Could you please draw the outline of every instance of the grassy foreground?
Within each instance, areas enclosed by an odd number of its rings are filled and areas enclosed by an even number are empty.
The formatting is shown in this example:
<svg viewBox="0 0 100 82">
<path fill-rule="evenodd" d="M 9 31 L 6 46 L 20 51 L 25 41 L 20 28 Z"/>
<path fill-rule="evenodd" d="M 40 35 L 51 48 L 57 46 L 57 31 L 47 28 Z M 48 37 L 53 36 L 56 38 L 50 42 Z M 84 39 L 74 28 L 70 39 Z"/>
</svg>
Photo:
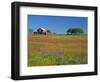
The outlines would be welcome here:
<svg viewBox="0 0 100 82">
<path fill-rule="evenodd" d="M 87 35 L 28 35 L 28 66 L 42 66 L 57 65 L 72 65 L 81 64 L 85 64 L 89 63 L 87 61 Z"/>
</svg>

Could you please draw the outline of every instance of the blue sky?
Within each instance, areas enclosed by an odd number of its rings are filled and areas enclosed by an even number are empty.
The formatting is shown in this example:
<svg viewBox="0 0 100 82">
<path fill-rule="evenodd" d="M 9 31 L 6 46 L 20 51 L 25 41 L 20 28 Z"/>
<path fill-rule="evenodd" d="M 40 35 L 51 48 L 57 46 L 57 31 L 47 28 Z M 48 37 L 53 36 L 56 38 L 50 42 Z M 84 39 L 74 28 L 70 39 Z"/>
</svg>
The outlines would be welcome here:
<svg viewBox="0 0 100 82">
<path fill-rule="evenodd" d="M 33 28 L 31 29 L 35 30 L 41 27 L 42 28 L 46 28 L 51 30 L 51 32 L 54 32 L 58 34 L 65 34 L 68 29 L 68 28 L 75 27 L 79 27 L 83 29 L 85 33 L 87 33 L 88 19 L 87 17 L 75 17 L 71 16 L 73 17 L 67 16 L 54 16 L 40 15 L 28 15 L 28 28 Z"/>
</svg>

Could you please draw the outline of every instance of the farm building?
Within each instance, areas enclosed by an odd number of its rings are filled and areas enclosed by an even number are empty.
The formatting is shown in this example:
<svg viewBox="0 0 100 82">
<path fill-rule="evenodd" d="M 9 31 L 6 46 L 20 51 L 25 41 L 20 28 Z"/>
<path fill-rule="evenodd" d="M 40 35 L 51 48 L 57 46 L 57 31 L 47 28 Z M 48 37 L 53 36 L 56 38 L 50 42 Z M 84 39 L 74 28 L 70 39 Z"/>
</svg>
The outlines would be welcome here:
<svg viewBox="0 0 100 82">
<path fill-rule="evenodd" d="M 44 34 L 44 35 L 48 34 L 47 30 L 43 28 L 38 28 L 37 31 L 33 31 L 33 34 Z"/>
</svg>

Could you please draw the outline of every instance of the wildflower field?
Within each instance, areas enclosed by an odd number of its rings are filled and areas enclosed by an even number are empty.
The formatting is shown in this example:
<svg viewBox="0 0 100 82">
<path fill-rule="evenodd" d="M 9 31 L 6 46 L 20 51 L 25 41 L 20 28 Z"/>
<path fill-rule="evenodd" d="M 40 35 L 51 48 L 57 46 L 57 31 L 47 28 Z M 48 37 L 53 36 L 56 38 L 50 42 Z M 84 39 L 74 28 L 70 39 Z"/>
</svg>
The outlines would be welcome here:
<svg viewBox="0 0 100 82">
<path fill-rule="evenodd" d="M 88 60 L 87 47 L 88 47 L 87 44 L 87 35 L 83 34 L 84 35 L 66 35 L 62 34 L 62 35 L 57 34 L 45 35 L 35 35 L 29 34 L 28 37 L 28 64 L 27 64 L 29 67 L 34 66 L 42 66 L 63 65 L 73 65 L 86 64 L 88 63 L 87 60 L 88 62 L 87 58 Z"/>
</svg>

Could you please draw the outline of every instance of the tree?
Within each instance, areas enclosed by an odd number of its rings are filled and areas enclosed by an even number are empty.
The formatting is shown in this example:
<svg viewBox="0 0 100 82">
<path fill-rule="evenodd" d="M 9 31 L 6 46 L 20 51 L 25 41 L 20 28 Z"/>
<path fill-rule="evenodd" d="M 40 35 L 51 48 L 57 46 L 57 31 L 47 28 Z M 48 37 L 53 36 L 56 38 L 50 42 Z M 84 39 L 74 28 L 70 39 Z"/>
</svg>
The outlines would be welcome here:
<svg viewBox="0 0 100 82">
<path fill-rule="evenodd" d="M 47 29 L 47 31 L 50 35 L 51 34 L 51 30 L 49 29 Z"/>
<path fill-rule="evenodd" d="M 54 31 L 53 34 L 56 34 Z"/>
<path fill-rule="evenodd" d="M 83 34 L 84 32 L 82 28 L 70 28 L 67 30 L 67 34 Z"/>
<path fill-rule="evenodd" d="M 28 28 L 28 34 L 32 34 L 33 30 L 32 28 Z"/>
</svg>

